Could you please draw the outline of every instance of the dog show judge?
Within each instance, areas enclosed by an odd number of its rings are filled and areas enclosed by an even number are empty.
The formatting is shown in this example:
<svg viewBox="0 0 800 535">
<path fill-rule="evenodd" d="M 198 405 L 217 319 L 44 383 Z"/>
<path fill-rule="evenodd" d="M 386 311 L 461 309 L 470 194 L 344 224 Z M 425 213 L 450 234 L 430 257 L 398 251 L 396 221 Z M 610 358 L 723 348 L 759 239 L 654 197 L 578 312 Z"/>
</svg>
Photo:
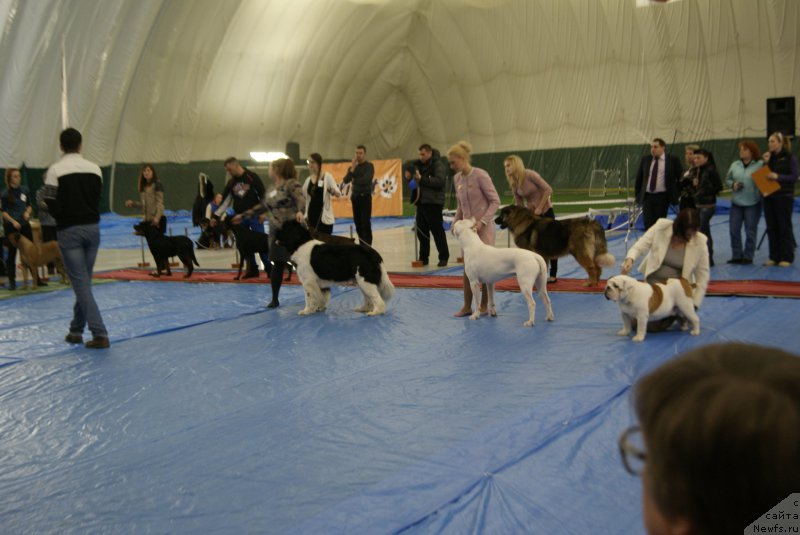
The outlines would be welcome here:
<svg viewBox="0 0 800 535">
<path fill-rule="evenodd" d="M 667 217 L 668 209 L 671 204 L 677 204 L 679 199 L 679 183 L 683 170 L 679 158 L 666 152 L 666 145 L 664 139 L 654 138 L 651 143 L 650 155 L 642 157 L 637 172 L 635 183 L 635 198 L 642 208 L 643 221 L 645 230 L 649 229 L 658 219 Z"/>
<path fill-rule="evenodd" d="M 59 140 L 63 156 L 48 169 L 45 175 L 43 197 L 57 223 L 57 238 L 64 265 L 76 298 L 73 315 L 65 341 L 70 344 L 83 344 L 83 333 L 87 326 L 94 337 L 85 343 L 86 348 L 103 349 L 110 346 L 107 330 L 92 292 L 92 274 L 100 243 L 100 205 L 103 181 L 100 166 L 81 157 L 82 134 L 74 128 L 68 128 L 61 132 Z"/>
</svg>

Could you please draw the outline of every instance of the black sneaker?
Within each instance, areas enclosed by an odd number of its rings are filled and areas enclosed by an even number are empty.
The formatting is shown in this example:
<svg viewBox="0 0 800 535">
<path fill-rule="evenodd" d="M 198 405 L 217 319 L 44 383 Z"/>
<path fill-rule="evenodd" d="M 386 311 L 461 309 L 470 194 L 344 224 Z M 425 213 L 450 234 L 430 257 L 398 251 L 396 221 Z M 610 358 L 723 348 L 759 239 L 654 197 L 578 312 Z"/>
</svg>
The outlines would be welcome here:
<svg viewBox="0 0 800 535">
<path fill-rule="evenodd" d="M 273 299 L 267 306 L 267 308 L 271 309 L 279 307 L 279 302 L 277 299 Z"/>
<path fill-rule="evenodd" d="M 729 264 L 741 264 L 743 263 L 743 259 L 741 258 L 733 258 L 729 260 L 726 262 Z"/>
<path fill-rule="evenodd" d="M 739 263 L 743 265 L 751 265 L 753 264 L 753 260 L 748 258 L 743 258 Z"/>
<path fill-rule="evenodd" d="M 447 260 L 441 260 L 437 263 L 437 267 L 443 267 L 447 266 L 448 262 Z"/>
<path fill-rule="evenodd" d="M 12 291 L 16 290 L 17 287 L 15 281 L 9 281 L 8 286 L 8 290 Z"/>
</svg>

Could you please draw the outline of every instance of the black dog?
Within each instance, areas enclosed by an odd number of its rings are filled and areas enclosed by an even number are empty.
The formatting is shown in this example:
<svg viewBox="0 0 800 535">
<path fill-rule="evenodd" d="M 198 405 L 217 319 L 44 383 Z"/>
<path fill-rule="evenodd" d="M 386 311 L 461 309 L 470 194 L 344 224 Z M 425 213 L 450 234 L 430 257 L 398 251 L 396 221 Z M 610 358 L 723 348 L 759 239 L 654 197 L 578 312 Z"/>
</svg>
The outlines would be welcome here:
<svg viewBox="0 0 800 535">
<path fill-rule="evenodd" d="M 199 220 L 199 225 L 201 232 L 201 236 L 197 243 L 199 247 L 210 249 L 217 249 L 223 246 L 226 248 L 230 247 L 229 243 L 233 241 L 233 234 L 229 228 L 223 224 L 218 216 L 212 215 L 211 221 L 205 217 Z"/>
<path fill-rule="evenodd" d="M 133 226 L 136 235 L 144 236 L 146 240 L 151 253 L 156 263 L 156 271 L 149 274 L 154 277 L 160 277 L 163 270 L 167 276 L 171 276 L 171 270 L 169 264 L 169 257 L 177 256 L 188 271 L 183 278 L 188 278 L 193 274 L 194 265 L 199 266 L 194 253 L 192 240 L 184 236 L 170 237 L 166 236 L 148 222 L 142 222 Z"/>
<path fill-rule="evenodd" d="M 269 235 L 264 233 L 259 233 L 248 228 L 240 224 L 236 225 L 232 223 L 231 218 L 227 218 L 224 222 L 224 226 L 226 230 L 232 231 L 235 238 L 236 247 L 240 256 L 239 268 L 234 280 L 240 280 L 242 277 L 242 269 L 246 259 L 253 257 L 256 254 L 267 256 L 269 253 Z M 249 278 L 248 274 L 257 272 L 257 266 L 248 266 L 246 274 L 244 278 Z M 269 278 L 269 268 L 265 267 L 268 276 Z"/>
</svg>

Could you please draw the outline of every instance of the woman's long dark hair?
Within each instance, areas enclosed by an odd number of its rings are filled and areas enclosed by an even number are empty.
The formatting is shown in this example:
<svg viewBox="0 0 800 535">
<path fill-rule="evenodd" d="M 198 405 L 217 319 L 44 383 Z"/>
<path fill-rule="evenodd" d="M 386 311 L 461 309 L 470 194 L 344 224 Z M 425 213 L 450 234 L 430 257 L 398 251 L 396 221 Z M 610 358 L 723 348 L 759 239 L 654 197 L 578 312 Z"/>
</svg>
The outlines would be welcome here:
<svg viewBox="0 0 800 535">
<path fill-rule="evenodd" d="M 701 148 L 694 151 L 694 154 L 697 155 L 697 154 L 704 155 L 707 159 L 707 161 L 706 166 L 717 168 L 714 158 L 713 153 L 705 149 Z"/>
<path fill-rule="evenodd" d="M 152 164 L 147 164 L 143 165 L 140 171 L 139 179 L 138 184 L 138 189 L 139 193 L 142 193 L 147 184 L 147 181 L 144 177 L 143 173 L 145 169 L 149 168 L 153 175 L 152 183 L 155 184 L 159 182 L 158 176 L 155 169 Z"/>
<path fill-rule="evenodd" d="M 681 209 L 673 223 L 673 235 L 678 235 L 688 242 L 689 240 L 688 233 L 691 231 L 697 232 L 700 228 L 700 221 L 699 212 L 694 208 L 689 207 Z"/>
</svg>

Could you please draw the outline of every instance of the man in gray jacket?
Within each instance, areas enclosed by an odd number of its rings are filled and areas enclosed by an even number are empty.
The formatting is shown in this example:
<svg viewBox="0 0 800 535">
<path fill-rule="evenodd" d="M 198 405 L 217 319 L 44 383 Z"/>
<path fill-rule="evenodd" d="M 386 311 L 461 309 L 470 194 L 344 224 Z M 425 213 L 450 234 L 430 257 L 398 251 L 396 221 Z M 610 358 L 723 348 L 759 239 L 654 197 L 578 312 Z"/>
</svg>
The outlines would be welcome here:
<svg viewBox="0 0 800 535">
<path fill-rule="evenodd" d="M 417 205 L 416 224 L 417 233 L 420 243 L 419 260 L 425 265 L 429 263 L 430 245 L 430 236 L 432 232 L 438 253 L 439 259 L 437 266 L 442 267 L 447 265 L 449 258 L 449 251 L 446 236 L 443 225 L 443 217 L 442 213 L 445 201 L 445 187 L 447 175 L 447 170 L 441 161 L 439 152 L 426 143 L 421 145 L 418 150 L 419 157 L 405 172 L 406 179 L 415 181 L 417 196 L 411 200 Z"/>
</svg>

